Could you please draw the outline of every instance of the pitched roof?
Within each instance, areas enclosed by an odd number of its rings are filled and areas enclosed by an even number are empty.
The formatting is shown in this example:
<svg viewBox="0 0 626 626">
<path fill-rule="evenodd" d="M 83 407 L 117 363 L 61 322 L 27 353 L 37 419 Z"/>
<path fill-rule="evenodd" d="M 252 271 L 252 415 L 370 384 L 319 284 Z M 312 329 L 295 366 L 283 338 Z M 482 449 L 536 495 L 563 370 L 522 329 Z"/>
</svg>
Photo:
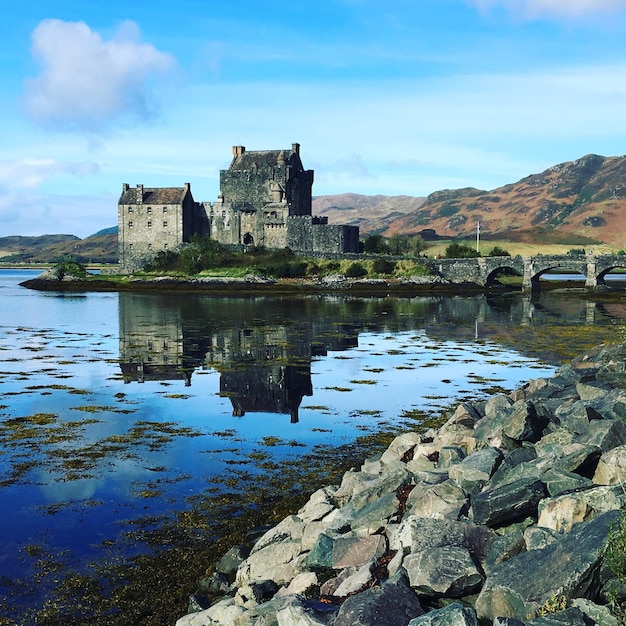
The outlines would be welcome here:
<svg viewBox="0 0 626 626">
<path fill-rule="evenodd" d="M 230 167 L 231 170 L 248 170 L 256 168 L 273 167 L 277 165 L 280 160 L 289 161 L 293 154 L 297 154 L 291 149 L 286 149 L 282 150 L 246 151 L 242 154 L 235 156 L 232 161 Z"/>
<path fill-rule="evenodd" d="M 178 204 L 182 203 L 187 191 L 186 187 L 150 188 L 143 187 L 143 198 L 140 200 L 145 204 Z M 120 197 L 119 204 L 136 204 L 140 202 L 139 193 L 139 189 L 135 188 L 130 188 L 122 193 Z"/>
</svg>

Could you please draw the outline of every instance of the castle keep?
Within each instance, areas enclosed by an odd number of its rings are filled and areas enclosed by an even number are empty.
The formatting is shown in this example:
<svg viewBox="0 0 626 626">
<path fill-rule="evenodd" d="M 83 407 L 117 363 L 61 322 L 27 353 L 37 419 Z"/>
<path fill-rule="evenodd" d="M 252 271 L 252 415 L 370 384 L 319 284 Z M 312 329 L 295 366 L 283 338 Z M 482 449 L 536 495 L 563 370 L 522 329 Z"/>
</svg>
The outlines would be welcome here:
<svg viewBox="0 0 626 626">
<path fill-rule="evenodd" d="M 357 226 L 329 225 L 326 218 L 312 216 L 312 200 L 313 170 L 305 170 L 300 159 L 300 146 L 295 142 L 290 149 L 261 151 L 246 151 L 245 146 L 233 146 L 233 159 L 228 169 L 220 171 L 220 192 L 216 203 L 194 201 L 188 182 L 181 188 L 145 188 L 142 184 L 132 189 L 125 183 L 118 204 L 118 234 L 120 267 L 125 271 L 132 271 L 140 268 L 159 251 L 176 248 L 189 241 L 194 234 L 209 236 L 222 244 L 265 247 L 274 249 L 289 248 L 298 253 L 336 253 L 359 252 L 359 230 Z"/>
</svg>

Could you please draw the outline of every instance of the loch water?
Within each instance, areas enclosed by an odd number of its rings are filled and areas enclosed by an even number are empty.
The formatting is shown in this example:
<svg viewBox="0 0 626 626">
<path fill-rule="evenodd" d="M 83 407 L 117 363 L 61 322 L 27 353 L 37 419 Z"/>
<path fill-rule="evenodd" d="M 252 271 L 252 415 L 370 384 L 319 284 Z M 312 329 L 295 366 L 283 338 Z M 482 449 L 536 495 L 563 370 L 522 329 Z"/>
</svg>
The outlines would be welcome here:
<svg viewBox="0 0 626 626">
<path fill-rule="evenodd" d="M 246 465 L 256 454 L 274 460 L 300 457 L 324 446 L 337 446 L 383 428 L 403 425 L 410 412 L 438 413 L 463 399 L 479 399 L 501 390 L 511 390 L 529 379 L 551 375 L 562 358 L 552 338 L 556 330 L 581 349 L 619 337 L 626 317 L 626 305 L 618 299 L 604 302 L 576 292 L 550 293 L 531 298 L 515 292 L 496 296 L 432 295 L 409 298 L 357 298 L 333 295 L 297 297 L 213 297 L 207 294 L 151 293 L 75 293 L 37 292 L 18 286 L 37 272 L 0 269 L 0 623 L 19 623 L 32 606 L 52 602 L 59 566 L 80 570 L 98 559 L 132 521 L 184 511 L 193 495 L 237 477 L 233 468 L 244 466 L 263 480 L 262 465 Z M 122 560 L 140 548 L 125 543 Z"/>
</svg>

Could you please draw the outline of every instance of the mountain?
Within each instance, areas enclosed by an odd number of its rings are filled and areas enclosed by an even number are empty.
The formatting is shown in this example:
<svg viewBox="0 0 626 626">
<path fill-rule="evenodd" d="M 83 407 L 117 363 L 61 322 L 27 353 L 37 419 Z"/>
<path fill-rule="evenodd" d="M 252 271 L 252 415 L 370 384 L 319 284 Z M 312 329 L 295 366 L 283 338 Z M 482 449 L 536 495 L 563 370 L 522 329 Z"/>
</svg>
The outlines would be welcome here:
<svg viewBox="0 0 626 626">
<path fill-rule="evenodd" d="M 312 207 L 313 215 L 328 217 L 330 224 L 347 224 L 359 226 L 361 234 L 379 233 L 386 230 L 397 220 L 417 210 L 424 202 L 426 198 L 402 195 L 398 196 L 391 196 L 377 195 L 371 196 L 352 193 L 321 196 L 313 198 Z"/>
<path fill-rule="evenodd" d="M 69 254 L 81 263 L 116 263 L 118 254 L 117 227 L 113 227 L 99 232 L 82 240 L 73 235 L 12 236 L 0 237 L 0 261 L 20 263 L 26 262 L 37 263 L 43 263 L 56 262 Z"/>
<path fill-rule="evenodd" d="M 431 194 L 419 208 L 393 221 L 382 234 L 386 235 L 416 233 L 425 228 L 435 229 L 439 236 L 474 236 L 479 221 L 482 238 L 501 238 L 538 243 L 547 242 L 603 242 L 622 249 L 626 243 L 626 156 L 606 157 L 591 154 L 570 162 L 566 162 L 491 191 L 484 191 L 472 188 L 439 191 Z"/>
</svg>

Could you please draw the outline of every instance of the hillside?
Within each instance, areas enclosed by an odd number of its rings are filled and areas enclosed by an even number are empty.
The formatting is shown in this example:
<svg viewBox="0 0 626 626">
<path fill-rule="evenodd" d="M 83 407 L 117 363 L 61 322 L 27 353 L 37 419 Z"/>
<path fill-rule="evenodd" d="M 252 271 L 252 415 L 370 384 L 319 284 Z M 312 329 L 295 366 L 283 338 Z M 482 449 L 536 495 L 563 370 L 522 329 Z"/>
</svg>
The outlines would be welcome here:
<svg viewBox="0 0 626 626">
<path fill-rule="evenodd" d="M 384 231 L 384 235 L 416 233 L 425 228 L 431 228 L 443 236 L 473 236 L 480 221 L 481 237 L 508 238 L 515 241 L 542 242 L 603 242 L 622 249 L 626 244 L 626 157 L 608 157 L 589 155 L 577 160 L 556 165 L 539 174 L 533 174 L 517 182 L 488 192 L 471 188 L 438 191 L 430 195 L 418 209 L 396 220 Z"/>
<path fill-rule="evenodd" d="M 77 260 L 84 263 L 116 263 L 118 251 L 117 236 L 117 227 L 94 234 L 82 240 L 73 235 L 44 235 L 36 237 L 16 236 L 0 237 L 0 262 L 27 263 L 48 263 L 57 261 L 66 256 L 71 255 Z"/>
<path fill-rule="evenodd" d="M 388 229 L 395 221 L 408 214 L 417 211 L 424 202 L 426 198 L 402 195 L 398 196 L 390 196 L 378 195 L 370 196 L 351 193 L 330 195 L 315 197 L 312 204 L 313 215 L 326 216 L 331 224 L 347 224 L 359 226 L 361 234 L 378 233 Z"/>
</svg>

